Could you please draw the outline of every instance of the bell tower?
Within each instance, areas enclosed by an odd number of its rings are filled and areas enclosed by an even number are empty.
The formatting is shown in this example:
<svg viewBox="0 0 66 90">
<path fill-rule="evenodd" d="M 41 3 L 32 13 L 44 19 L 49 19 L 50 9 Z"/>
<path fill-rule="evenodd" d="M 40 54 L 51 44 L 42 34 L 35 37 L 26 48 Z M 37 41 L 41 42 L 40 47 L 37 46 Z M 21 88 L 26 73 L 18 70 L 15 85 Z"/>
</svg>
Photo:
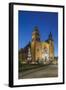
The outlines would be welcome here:
<svg viewBox="0 0 66 90">
<path fill-rule="evenodd" d="M 53 41 L 52 33 L 50 31 L 49 37 L 48 41 L 49 39 L 49 55 L 50 61 L 53 61 L 54 59 L 54 39 Z"/>
<path fill-rule="evenodd" d="M 40 36 L 39 31 L 37 26 L 36 25 L 32 34 L 32 40 L 31 44 L 32 52 L 32 62 L 35 62 L 37 57 L 37 55 L 36 51 L 37 47 L 39 47 L 40 41 Z M 39 49 L 39 48 L 38 48 L 38 49 Z"/>
<path fill-rule="evenodd" d="M 33 33 L 32 34 L 32 42 L 40 41 L 40 37 L 38 28 L 37 25 L 34 29 Z"/>
</svg>

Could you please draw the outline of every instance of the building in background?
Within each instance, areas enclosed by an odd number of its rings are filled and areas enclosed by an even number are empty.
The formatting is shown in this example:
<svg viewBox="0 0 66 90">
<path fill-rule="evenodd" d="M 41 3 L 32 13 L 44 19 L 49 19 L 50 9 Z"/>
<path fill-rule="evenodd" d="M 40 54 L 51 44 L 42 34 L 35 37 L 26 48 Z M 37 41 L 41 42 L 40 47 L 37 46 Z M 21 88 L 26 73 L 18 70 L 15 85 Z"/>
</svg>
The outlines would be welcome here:
<svg viewBox="0 0 66 90">
<path fill-rule="evenodd" d="M 50 33 L 47 40 L 45 41 L 41 41 L 40 37 L 40 33 L 37 26 L 33 29 L 35 30 L 32 32 L 32 38 L 31 42 L 28 43 L 28 45 L 25 45 L 27 46 L 19 50 L 19 60 L 23 63 L 29 63 L 34 64 L 37 63 L 35 64 L 40 63 L 47 64 L 53 62 L 54 60 L 54 43 L 51 31 Z"/>
</svg>

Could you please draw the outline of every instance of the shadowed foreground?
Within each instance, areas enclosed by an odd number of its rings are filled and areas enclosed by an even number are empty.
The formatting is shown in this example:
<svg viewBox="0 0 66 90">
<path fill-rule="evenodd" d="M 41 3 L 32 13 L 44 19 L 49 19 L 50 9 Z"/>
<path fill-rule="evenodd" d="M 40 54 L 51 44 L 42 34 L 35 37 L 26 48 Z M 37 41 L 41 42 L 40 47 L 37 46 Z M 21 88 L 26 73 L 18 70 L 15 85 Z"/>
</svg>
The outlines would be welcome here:
<svg viewBox="0 0 66 90">
<path fill-rule="evenodd" d="M 43 65 L 39 67 L 38 66 L 36 67 L 35 65 L 35 68 L 27 69 L 29 70 L 24 70 L 19 72 L 19 79 L 25 79 L 29 78 L 27 79 L 34 78 L 44 78 L 48 77 L 46 78 L 51 77 L 58 77 L 58 65 Z"/>
</svg>

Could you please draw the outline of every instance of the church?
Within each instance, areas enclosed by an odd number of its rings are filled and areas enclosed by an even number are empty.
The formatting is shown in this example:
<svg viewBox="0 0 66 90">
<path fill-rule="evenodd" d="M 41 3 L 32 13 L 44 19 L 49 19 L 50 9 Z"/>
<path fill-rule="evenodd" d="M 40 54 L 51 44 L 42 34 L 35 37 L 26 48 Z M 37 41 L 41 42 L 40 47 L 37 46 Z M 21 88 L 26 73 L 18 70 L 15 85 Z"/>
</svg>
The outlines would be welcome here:
<svg viewBox="0 0 66 90">
<path fill-rule="evenodd" d="M 51 63 L 54 59 L 54 41 L 52 35 L 52 33 L 50 32 L 47 40 L 43 41 L 41 41 L 40 37 L 40 33 L 38 27 L 36 26 L 33 31 L 32 34 L 32 38 L 31 42 L 27 43 L 29 44 L 27 45 L 23 48 L 19 50 L 19 60 L 23 63 L 27 63 L 36 64 L 40 63 L 47 64 Z"/>
</svg>

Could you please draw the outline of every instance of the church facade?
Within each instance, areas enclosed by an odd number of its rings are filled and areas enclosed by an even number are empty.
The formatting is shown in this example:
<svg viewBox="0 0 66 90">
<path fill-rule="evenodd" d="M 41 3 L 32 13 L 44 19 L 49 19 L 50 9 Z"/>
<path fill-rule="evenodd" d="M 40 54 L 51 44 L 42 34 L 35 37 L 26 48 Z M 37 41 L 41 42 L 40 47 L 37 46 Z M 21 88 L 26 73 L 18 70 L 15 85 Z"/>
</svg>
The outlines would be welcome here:
<svg viewBox="0 0 66 90">
<path fill-rule="evenodd" d="M 47 40 L 43 41 L 42 42 L 40 38 L 40 34 L 38 28 L 39 27 L 35 27 L 33 32 L 32 33 L 32 38 L 31 42 L 27 45 L 25 46 L 27 47 L 23 48 L 19 55 L 19 59 L 23 60 L 25 63 L 42 63 L 46 64 L 51 63 L 54 59 L 54 41 L 52 35 L 52 33 L 50 32 Z M 24 60 L 23 58 L 24 56 Z"/>
</svg>

